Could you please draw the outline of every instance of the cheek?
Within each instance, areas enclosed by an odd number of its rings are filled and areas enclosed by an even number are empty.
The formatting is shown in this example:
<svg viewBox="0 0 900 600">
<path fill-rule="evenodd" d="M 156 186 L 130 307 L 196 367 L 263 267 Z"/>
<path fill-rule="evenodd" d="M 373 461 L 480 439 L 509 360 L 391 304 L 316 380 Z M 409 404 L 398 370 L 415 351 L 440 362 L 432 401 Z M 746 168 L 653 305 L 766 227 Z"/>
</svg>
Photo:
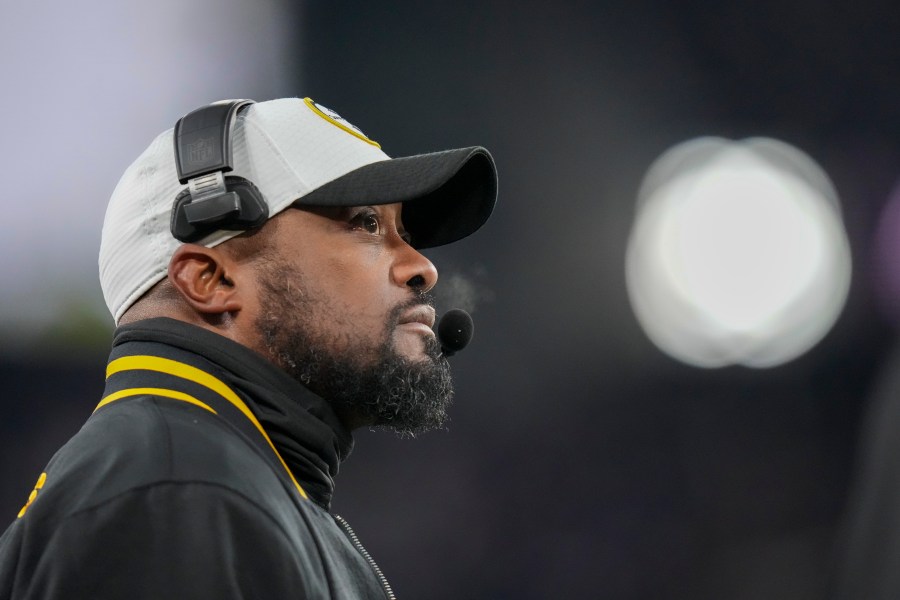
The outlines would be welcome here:
<svg viewBox="0 0 900 600">
<path fill-rule="evenodd" d="M 357 251 L 350 261 L 339 255 L 328 259 L 326 267 L 319 272 L 325 277 L 317 277 L 321 286 L 322 297 L 335 314 L 336 320 L 345 320 L 352 324 L 369 328 L 381 326 L 396 302 L 391 297 L 390 273 L 387 264 L 377 255 L 371 257 Z"/>
</svg>

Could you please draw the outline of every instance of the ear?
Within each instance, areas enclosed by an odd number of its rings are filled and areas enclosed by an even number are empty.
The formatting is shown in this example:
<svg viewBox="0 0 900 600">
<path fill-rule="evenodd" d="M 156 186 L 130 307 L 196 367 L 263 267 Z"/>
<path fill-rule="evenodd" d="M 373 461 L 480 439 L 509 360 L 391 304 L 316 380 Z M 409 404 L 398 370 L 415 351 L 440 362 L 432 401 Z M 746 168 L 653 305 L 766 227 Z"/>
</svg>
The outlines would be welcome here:
<svg viewBox="0 0 900 600">
<path fill-rule="evenodd" d="M 168 279 L 188 305 L 200 314 L 209 316 L 238 312 L 242 307 L 239 291 L 233 280 L 233 272 L 238 266 L 224 253 L 216 249 L 192 244 L 184 244 L 175 251 L 169 263 L 168 272 Z"/>
</svg>

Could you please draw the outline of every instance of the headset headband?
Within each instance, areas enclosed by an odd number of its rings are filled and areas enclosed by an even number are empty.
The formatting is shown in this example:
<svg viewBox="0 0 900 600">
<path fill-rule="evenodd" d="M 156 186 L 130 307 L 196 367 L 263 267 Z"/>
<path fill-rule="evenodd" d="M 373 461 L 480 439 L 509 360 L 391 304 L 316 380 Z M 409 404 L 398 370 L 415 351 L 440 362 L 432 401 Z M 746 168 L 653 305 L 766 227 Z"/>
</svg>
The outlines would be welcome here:
<svg viewBox="0 0 900 600">
<path fill-rule="evenodd" d="M 257 188 L 248 180 L 236 177 L 226 178 L 224 174 L 233 170 L 232 134 L 238 113 L 243 107 L 253 104 L 252 100 L 239 99 L 217 102 L 190 112 L 176 123 L 174 134 L 175 160 L 179 182 L 189 186 L 175 198 L 171 221 L 171 230 L 174 237 L 184 242 L 193 242 L 218 229 L 245 230 L 260 226 L 268 218 L 268 208 Z"/>
</svg>

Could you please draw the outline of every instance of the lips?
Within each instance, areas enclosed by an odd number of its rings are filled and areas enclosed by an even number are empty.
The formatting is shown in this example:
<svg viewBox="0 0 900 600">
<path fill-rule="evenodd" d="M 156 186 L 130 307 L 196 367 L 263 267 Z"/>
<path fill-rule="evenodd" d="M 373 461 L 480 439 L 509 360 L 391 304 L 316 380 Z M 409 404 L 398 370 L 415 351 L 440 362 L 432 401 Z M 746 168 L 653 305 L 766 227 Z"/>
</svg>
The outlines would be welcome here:
<svg viewBox="0 0 900 600">
<path fill-rule="evenodd" d="M 399 322 L 400 325 L 411 324 L 422 324 L 430 330 L 434 325 L 436 316 L 434 307 L 426 305 L 417 305 L 403 312 L 400 317 Z"/>
</svg>

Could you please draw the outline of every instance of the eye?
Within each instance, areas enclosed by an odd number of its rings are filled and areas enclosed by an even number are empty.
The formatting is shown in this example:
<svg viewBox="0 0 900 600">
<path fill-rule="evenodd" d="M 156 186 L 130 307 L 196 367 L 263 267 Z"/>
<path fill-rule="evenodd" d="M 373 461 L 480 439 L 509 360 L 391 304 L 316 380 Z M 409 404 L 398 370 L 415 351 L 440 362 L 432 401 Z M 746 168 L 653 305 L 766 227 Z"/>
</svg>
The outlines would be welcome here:
<svg viewBox="0 0 900 600">
<path fill-rule="evenodd" d="M 360 211 L 354 214 L 349 221 L 352 228 L 356 229 L 360 229 L 372 235 L 379 235 L 381 232 L 381 225 L 378 214 L 373 210 L 369 208 Z"/>
</svg>

